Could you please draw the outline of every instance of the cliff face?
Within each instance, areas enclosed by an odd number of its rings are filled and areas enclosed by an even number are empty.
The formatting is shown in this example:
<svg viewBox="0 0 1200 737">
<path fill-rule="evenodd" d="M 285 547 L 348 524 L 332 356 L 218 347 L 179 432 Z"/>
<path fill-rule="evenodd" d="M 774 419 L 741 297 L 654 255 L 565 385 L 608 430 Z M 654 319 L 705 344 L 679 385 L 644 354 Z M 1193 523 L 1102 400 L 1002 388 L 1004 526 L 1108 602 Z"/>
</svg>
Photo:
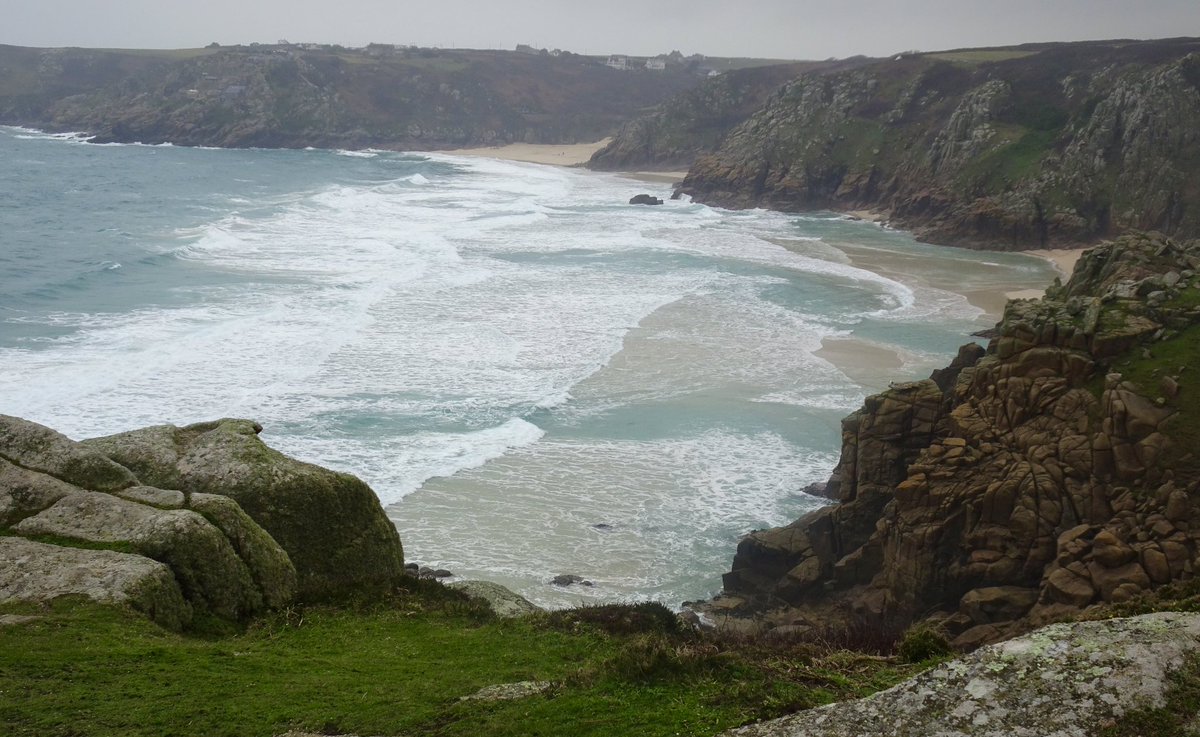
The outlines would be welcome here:
<svg viewBox="0 0 1200 737">
<path fill-rule="evenodd" d="M 417 150 L 516 142 L 569 143 L 602 139 L 643 110 L 700 82 L 696 76 L 679 69 L 619 72 L 589 58 L 568 54 L 558 57 L 507 52 L 377 48 L 364 50 L 280 45 L 155 52 L 131 52 L 78 49 L 34 49 L 0 46 L 0 123 L 95 133 L 99 142 L 111 141 L 242 147 L 382 147 Z"/>
<path fill-rule="evenodd" d="M 933 617 L 968 647 L 1101 603 L 1125 601 L 1164 584 L 1194 577 L 1200 545 L 1200 387 L 1195 376 L 1200 339 L 1200 241 L 1181 245 L 1157 234 L 1126 236 L 1085 253 L 1068 284 L 1052 288 L 1044 300 L 1011 302 L 989 347 L 965 346 L 952 364 L 924 381 L 895 385 L 843 421 L 843 454 L 829 486 L 839 501 L 787 526 L 751 534 L 741 542 L 724 588 L 750 611 L 767 611 L 770 622 L 820 624 L 835 615 L 875 627 L 902 628 L 912 621 Z"/>
<path fill-rule="evenodd" d="M 762 206 L 786 210 L 822 208 L 877 208 L 895 223 L 931 242 L 1006 250 L 1091 242 L 1131 229 L 1152 229 L 1187 238 L 1200 234 L 1200 61 L 1200 40 L 1182 39 L 1165 41 L 1088 43 L 907 55 L 834 74 L 806 74 L 785 85 L 757 112 L 728 135 L 718 149 L 698 159 L 680 189 L 702 201 L 732 207 Z"/>
<path fill-rule="evenodd" d="M 863 59 L 858 61 L 800 63 L 736 70 L 710 78 L 694 88 L 673 97 L 653 112 L 626 123 L 610 143 L 594 155 L 587 165 L 590 169 L 604 170 L 659 169 L 690 166 L 700 154 L 716 150 L 730 132 L 757 111 L 781 85 L 803 73 L 825 73 L 867 63 Z"/>
</svg>

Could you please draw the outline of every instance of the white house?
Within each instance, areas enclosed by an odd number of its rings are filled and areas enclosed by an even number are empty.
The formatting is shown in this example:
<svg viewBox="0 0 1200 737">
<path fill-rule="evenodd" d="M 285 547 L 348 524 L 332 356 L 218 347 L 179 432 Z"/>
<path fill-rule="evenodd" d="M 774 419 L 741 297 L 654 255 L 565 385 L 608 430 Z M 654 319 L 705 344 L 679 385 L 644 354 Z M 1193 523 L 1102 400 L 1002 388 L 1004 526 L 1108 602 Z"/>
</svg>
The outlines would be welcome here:
<svg viewBox="0 0 1200 737">
<path fill-rule="evenodd" d="M 619 70 L 628 70 L 628 61 L 627 57 L 621 56 L 610 56 L 606 64 L 608 67 Z"/>
<path fill-rule="evenodd" d="M 666 70 L 666 60 L 659 58 L 653 58 L 646 61 L 645 66 L 646 70 L 661 71 Z"/>
</svg>

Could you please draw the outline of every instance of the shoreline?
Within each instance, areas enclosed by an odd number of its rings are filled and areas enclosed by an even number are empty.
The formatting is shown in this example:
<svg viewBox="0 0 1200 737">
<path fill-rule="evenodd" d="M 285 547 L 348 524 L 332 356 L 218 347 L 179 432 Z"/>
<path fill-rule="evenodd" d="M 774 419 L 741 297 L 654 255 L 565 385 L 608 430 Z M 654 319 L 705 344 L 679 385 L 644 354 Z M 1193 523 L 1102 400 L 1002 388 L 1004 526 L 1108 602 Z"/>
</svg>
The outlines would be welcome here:
<svg viewBox="0 0 1200 737">
<path fill-rule="evenodd" d="M 582 168 L 596 152 L 604 148 L 611 141 L 611 137 L 596 142 L 564 145 L 515 143 L 494 147 L 476 147 L 428 152 L 460 156 L 493 158 L 498 160 L 575 168 Z M 615 171 L 610 173 L 632 180 L 654 184 L 678 184 L 687 176 L 687 170 L 654 171 L 640 170 L 636 171 Z"/>
<path fill-rule="evenodd" d="M 448 155 L 493 158 L 508 161 L 570 167 L 580 167 L 588 161 L 594 153 L 605 147 L 612 140 L 610 136 L 597 142 L 559 145 L 555 144 L 540 144 L 514 143 L 492 147 L 477 147 L 432 151 L 428 152 Z"/>
</svg>

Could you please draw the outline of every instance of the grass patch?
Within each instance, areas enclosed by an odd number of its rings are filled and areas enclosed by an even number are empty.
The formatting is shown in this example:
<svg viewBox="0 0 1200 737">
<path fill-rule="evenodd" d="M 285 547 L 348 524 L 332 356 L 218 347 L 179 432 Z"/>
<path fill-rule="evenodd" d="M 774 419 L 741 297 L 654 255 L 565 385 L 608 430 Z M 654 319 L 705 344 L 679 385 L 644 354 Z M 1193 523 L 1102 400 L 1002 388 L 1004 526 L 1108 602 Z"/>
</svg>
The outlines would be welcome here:
<svg viewBox="0 0 1200 737">
<path fill-rule="evenodd" d="M 291 610 L 257 621 L 238 633 L 202 636 L 170 633 L 129 612 L 76 601 L 3 609 L 42 615 L 36 622 L 0 628 L 0 731 L 10 737 L 209 735 L 268 736 L 299 729 L 331 734 L 396 735 L 709 735 L 744 723 L 835 700 L 865 695 L 892 685 L 922 669 L 886 658 L 825 649 L 808 643 L 772 644 L 748 640 L 722 640 L 685 631 L 665 620 L 653 605 L 595 608 L 579 613 L 500 621 L 482 615 L 459 597 L 431 591 L 409 592 L 383 605 Z M 549 694 L 500 703 L 461 702 L 457 699 L 488 685 L 522 680 L 548 680 L 557 684 Z"/>
<path fill-rule="evenodd" d="M 1005 126 L 999 135 L 1009 137 L 1011 142 L 998 146 L 964 167 L 963 181 L 980 181 L 988 192 L 1002 191 L 1007 187 L 1021 181 L 1037 172 L 1043 160 L 1053 149 L 1059 134 L 1058 130 L 1023 130 L 1018 127 Z"/>
<path fill-rule="evenodd" d="M 46 534 L 32 535 L 20 535 L 10 530 L 0 530 L 0 537 L 20 537 L 31 541 L 63 547 L 92 550 L 104 550 L 139 555 L 143 555 L 134 544 L 125 541 L 103 542 L 91 541 L 57 535 Z"/>
<path fill-rule="evenodd" d="M 957 63 L 974 64 L 991 63 L 1023 58 L 1034 55 L 1039 52 L 1031 51 L 993 49 L 975 50 L 955 51 L 925 54 L 924 57 Z"/>
<path fill-rule="evenodd" d="M 1140 349 L 1135 349 L 1111 368 L 1120 373 L 1124 379 L 1136 385 L 1142 394 L 1153 399 L 1162 396 L 1161 381 L 1168 376 L 1175 378 L 1180 388 L 1176 397 L 1162 397 L 1165 405 L 1178 411 L 1169 421 L 1166 432 L 1173 441 L 1173 448 L 1163 463 L 1185 478 L 1200 473 L 1200 425 L 1197 421 L 1200 416 L 1200 325 L 1192 325 L 1166 340 L 1148 344 L 1145 353 Z M 1186 290 L 1180 299 L 1196 300 L 1195 290 Z"/>
</svg>

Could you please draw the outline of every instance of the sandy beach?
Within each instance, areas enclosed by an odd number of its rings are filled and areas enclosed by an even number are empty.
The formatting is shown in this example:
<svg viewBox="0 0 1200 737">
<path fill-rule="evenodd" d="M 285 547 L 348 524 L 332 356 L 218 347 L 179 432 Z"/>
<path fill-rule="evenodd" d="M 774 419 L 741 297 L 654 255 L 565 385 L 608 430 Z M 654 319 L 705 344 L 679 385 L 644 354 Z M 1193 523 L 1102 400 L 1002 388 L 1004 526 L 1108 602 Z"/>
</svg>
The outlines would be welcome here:
<svg viewBox="0 0 1200 737">
<path fill-rule="evenodd" d="M 611 137 L 592 143 L 561 145 L 516 143 L 497 147 L 485 147 L 448 150 L 439 152 L 453 155 L 486 157 L 519 162 L 572 167 L 582 166 L 597 152 L 610 142 Z M 645 171 L 617 172 L 621 176 L 641 182 L 674 184 L 683 180 L 687 174 L 686 169 L 676 171 Z"/>
<path fill-rule="evenodd" d="M 1025 253 L 1042 258 L 1052 263 L 1060 273 L 1064 281 L 1072 274 L 1075 265 L 1086 248 L 1081 247 L 1077 249 L 1042 249 L 1026 251 Z"/>
<path fill-rule="evenodd" d="M 597 142 L 565 145 L 513 143 L 504 146 L 471 148 L 448 150 L 437 152 L 461 156 L 475 156 L 530 163 L 565 166 L 579 166 L 587 162 L 591 156 L 609 143 L 612 138 L 607 138 Z"/>
</svg>

